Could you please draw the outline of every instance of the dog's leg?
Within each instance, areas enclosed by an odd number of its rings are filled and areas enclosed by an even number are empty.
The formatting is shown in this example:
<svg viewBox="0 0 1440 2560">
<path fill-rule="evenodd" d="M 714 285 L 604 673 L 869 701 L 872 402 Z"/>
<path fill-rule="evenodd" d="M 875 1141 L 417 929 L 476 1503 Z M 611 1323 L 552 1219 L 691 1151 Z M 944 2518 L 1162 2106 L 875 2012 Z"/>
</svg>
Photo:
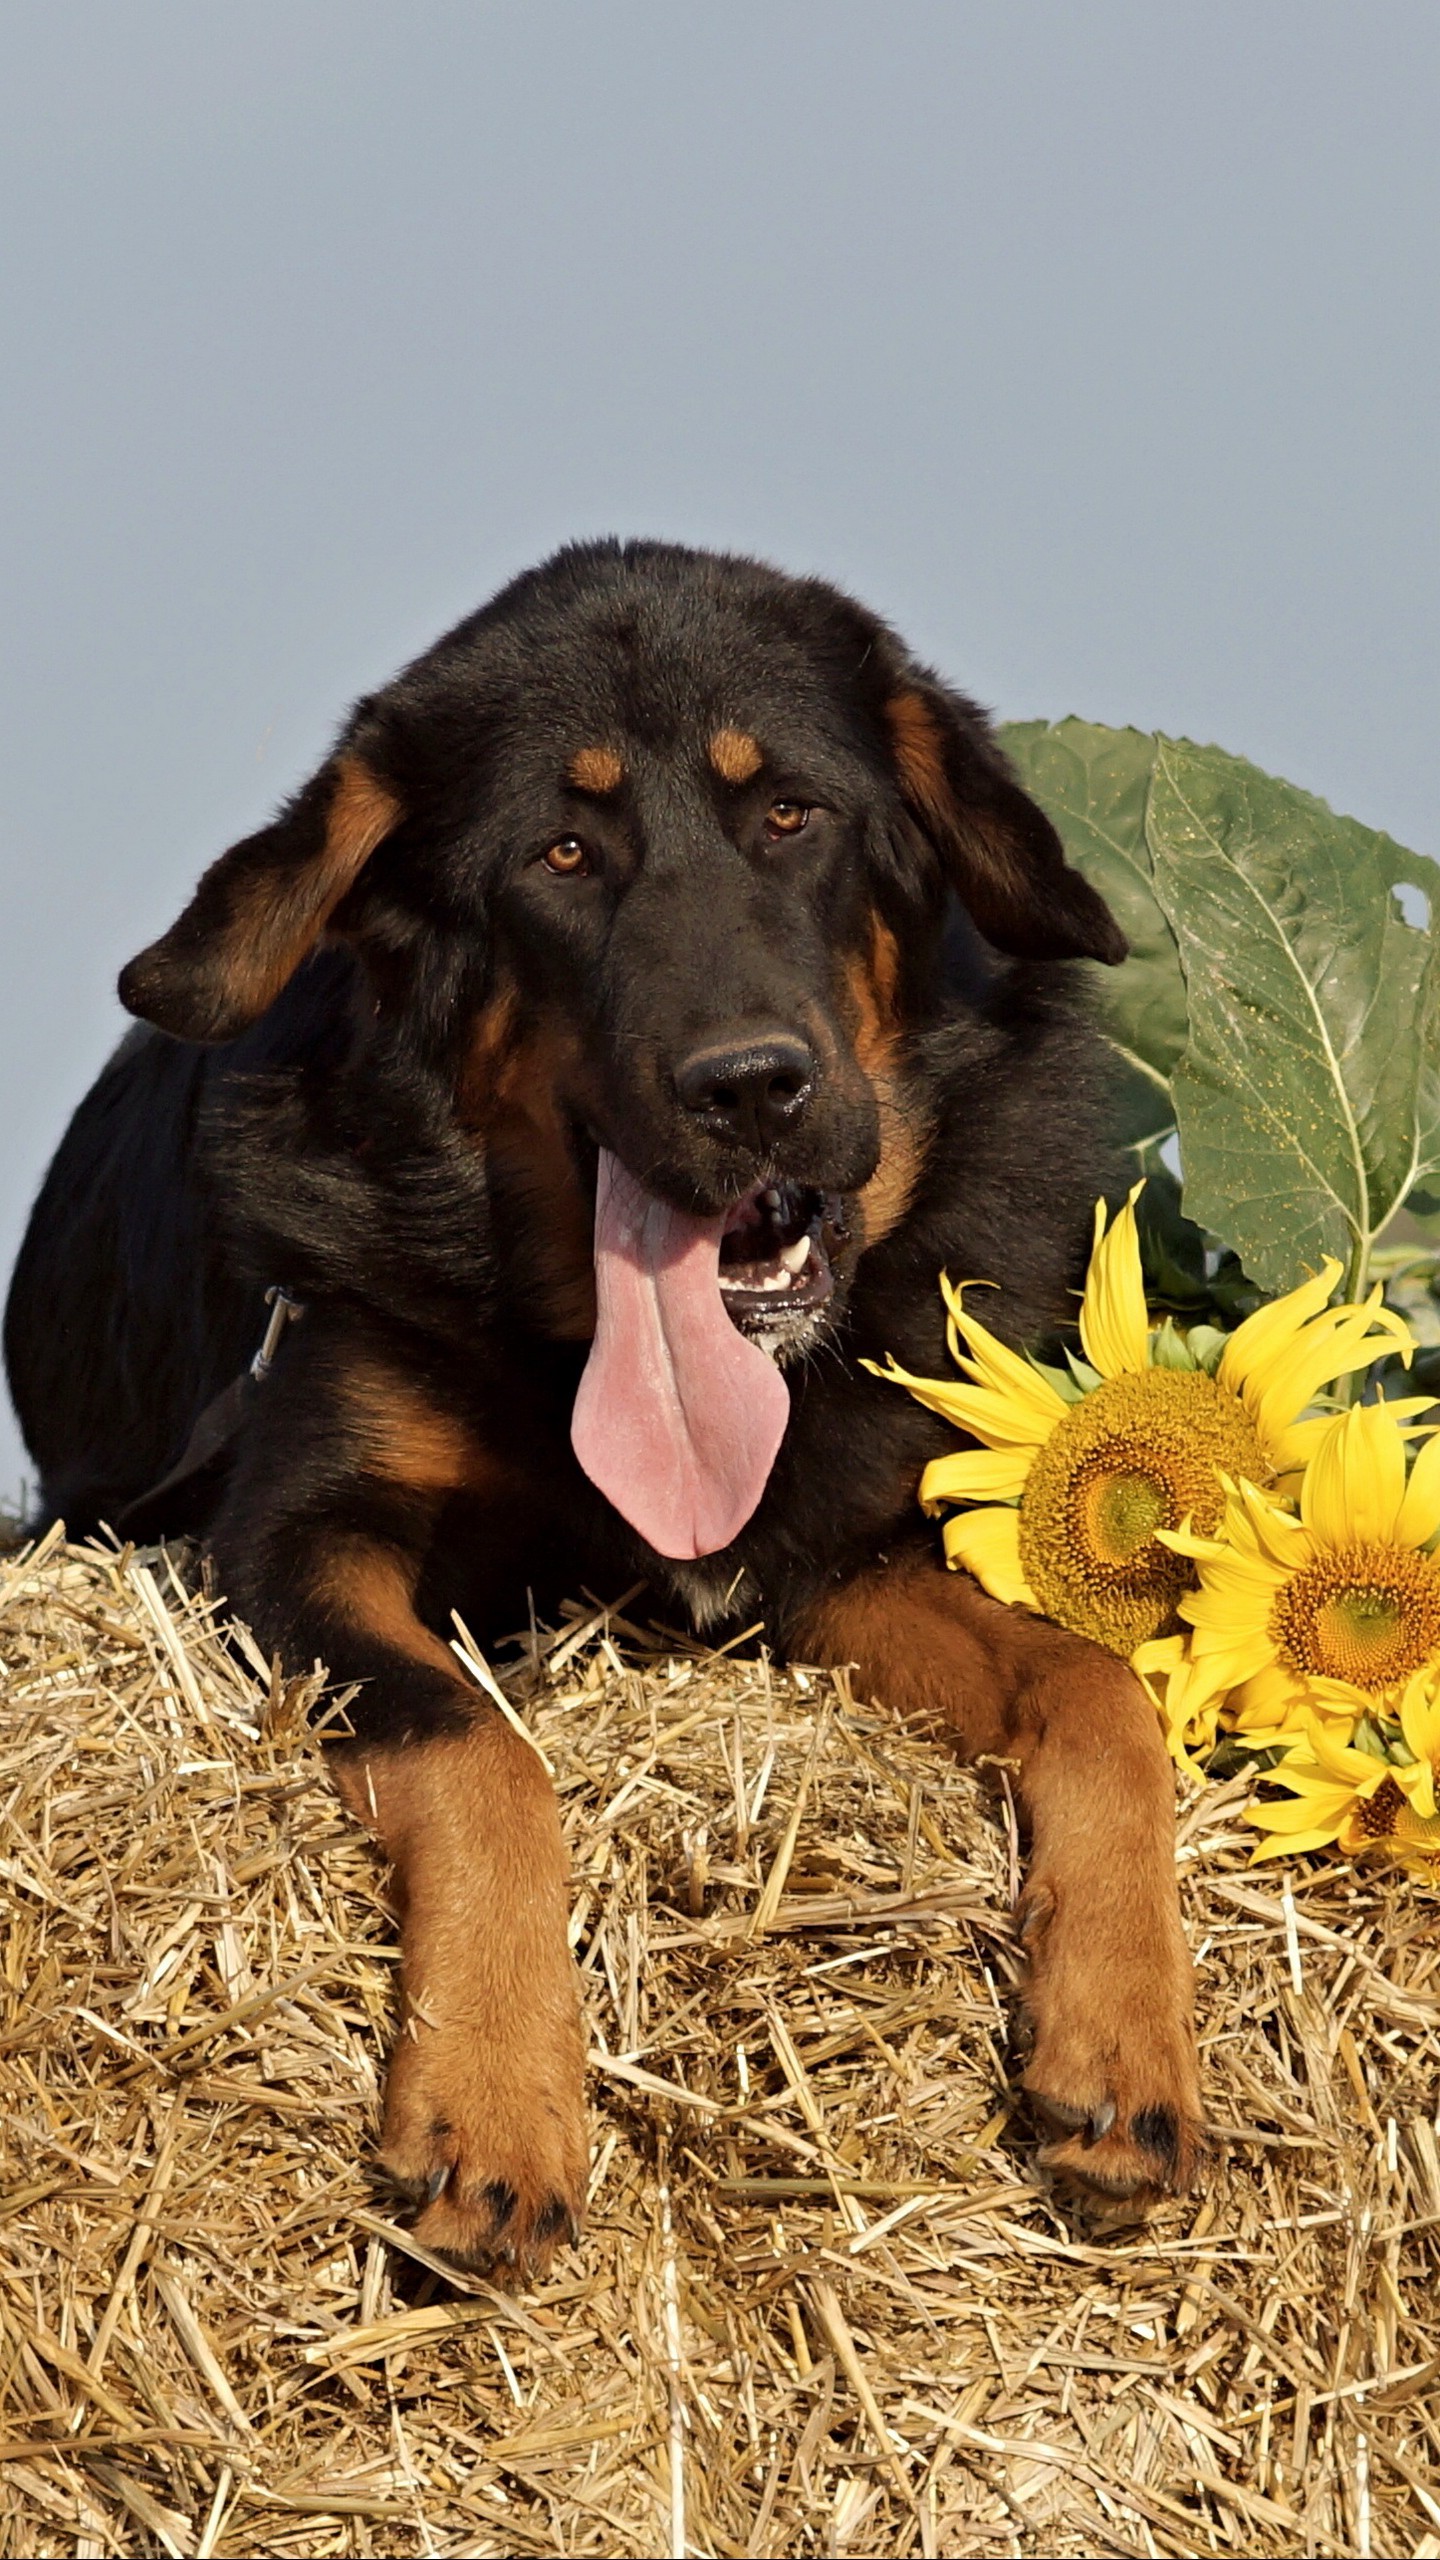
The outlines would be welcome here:
<svg viewBox="0 0 1440 2560">
<path fill-rule="evenodd" d="M 1035 2032 L 1024 2087 L 1058 2132 L 1041 2155 L 1046 2164 L 1108 2195 L 1131 2197 L 1183 2189 L 1203 2159 L 1190 1963 L 1180 1919 L 1174 1864 L 1174 1781 L 1155 1716 L 1129 1669 L 1097 1646 L 992 1600 L 971 1580 L 912 1552 L 824 1596 L 792 1633 L 791 1649 L 802 1658 L 856 1663 L 863 1689 L 911 1721 L 946 1730 L 967 1758 L 993 1754 L 1014 1766 L 1017 1800 L 1032 1843 L 1028 1874 L 1017 1917 L 1027 1959 L 1024 1998 Z"/>
<path fill-rule="evenodd" d="M 426 2244 L 470 2264 L 510 2261 L 531 2272 L 544 2267 L 561 2237 L 579 2232 L 588 2168 L 578 1984 L 567 1941 L 566 1863 L 553 1788 L 537 1752 L 461 1673 L 446 1645 L 415 1614 L 416 1562 L 394 1541 L 314 1528 L 268 1539 L 263 1607 L 249 1612 L 283 1633 L 289 1661 L 325 1660 L 335 1685 L 362 1684 L 348 1712 L 358 1739 L 332 1748 L 332 1768 L 345 1801 L 391 1859 L 402 1928 L 402 2025 L 387 2081 L 382 2158 L 397 2183 L 421 2208 L 415 2229 Z"/>
</svg>

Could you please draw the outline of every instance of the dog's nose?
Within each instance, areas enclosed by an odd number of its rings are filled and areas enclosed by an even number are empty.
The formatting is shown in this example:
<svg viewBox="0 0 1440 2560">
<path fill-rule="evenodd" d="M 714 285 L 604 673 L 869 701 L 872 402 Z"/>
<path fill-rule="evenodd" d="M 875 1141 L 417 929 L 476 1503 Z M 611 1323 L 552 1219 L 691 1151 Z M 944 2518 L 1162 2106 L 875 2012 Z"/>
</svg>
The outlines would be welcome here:
<svg viewBox="0 0 1440 2560">
<path fill-rule="evenodd" d="M 788 1033 L 773 1033 L 738 1044 L 714 1044 L 695 1050 L 677 1069 L 674 1080 L 682 1103 L 713 1135 L 744 1144 L 758 1154 L 767 1151 L 802 1116 L 812 1096 L 816 1067 L 815 1055 L 805 1041 Z"/>
</svg>

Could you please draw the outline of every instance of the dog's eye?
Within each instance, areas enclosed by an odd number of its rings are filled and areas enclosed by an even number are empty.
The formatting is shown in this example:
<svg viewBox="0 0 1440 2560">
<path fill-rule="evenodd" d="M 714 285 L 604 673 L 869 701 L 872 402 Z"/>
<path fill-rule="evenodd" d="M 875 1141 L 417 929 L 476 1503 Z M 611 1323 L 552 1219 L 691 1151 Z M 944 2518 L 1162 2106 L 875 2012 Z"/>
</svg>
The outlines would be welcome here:
<svg viewBox="0 0 1440 2560">
<path fill-rule="evenodd" d="M 811 806 L 795 799 L 778 799 L 769 806 L 765 822 L 767 833 L 773 838 L 796 835 L 805 828 L 811 815 Z"/>
<path fill-rule="evenodd" d="M 566 836 L 553 843 L 542 857 L 545 867 L 557 876 L 574 877 L 589 872 L 592 867 L 588 850 L 580 840 L 573 836 Z"/>
</svg>

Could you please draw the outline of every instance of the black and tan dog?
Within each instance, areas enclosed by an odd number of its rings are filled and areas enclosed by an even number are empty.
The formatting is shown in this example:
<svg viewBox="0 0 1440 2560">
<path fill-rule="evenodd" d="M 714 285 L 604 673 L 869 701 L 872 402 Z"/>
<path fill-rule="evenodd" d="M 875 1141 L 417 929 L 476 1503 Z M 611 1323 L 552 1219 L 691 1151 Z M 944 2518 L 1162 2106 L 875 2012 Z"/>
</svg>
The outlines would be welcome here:
<svg viewBox="0 0 1440 2560">
<path fill-rule="evenodd" d="M 477 1631 L 505 1631 L 579 1583 L 607 1589 L 640 1576 L 705 1631 L 764 1621 L 776 1646 L 807 1661 L 856 1664 L 866 1692 L 1017 1769 L 1032 1853 L 1022 1911 L 1035 2042 L 1026 2085 L 1058 2129 L 1048 2159 L 1122 2196 L 1184 2183 L 1200 2149 L 1189 1973 L 1175 1896 L 1171 1777 L 1152 1710 L 1118 1662 L 943 1571 L 914 1496 L 946 1428 L 860 1365 L 865 1355 L 942 1368 L 940 1270 L 999 1283 L 991 1323 L 1020 1343 L 1064 1320 L 1104 1162 L 1105 1073 L 1070 961 L 1123 957 L 1122 936 L 1009 771 L 977 709 L 915 664 L 887 626 L 828 586 L 662 545 L 576 547 L 515 583 L 353 714 L 326 764 L 273 823 L 216 862 L 177 924 L 122 974 L 134 1030 L 77 1114 L 39 1199 L 14 1281 L 6 1342 L 15 1398 L 52 1513 L 78 1531 L 117 1518 L 176 1464 L 198 1416 L 252 1352 L 267 1283 L 306 1305 L 237 1435 L 150 1505 L 151 1527 L 207 1533 L 222 1587 L 268 1645 L 359 1685 L 337 1779 L 396 1867 L 409 2024 L 390 2067 L 384 2154 L 437 2248 L 536 2266 L 578 2221 L 586 2182 L 583 2058 L 557 1810 L 536 1754 L 461 1676 L 446 1641 L 455 1607 Z"/>
</svg>

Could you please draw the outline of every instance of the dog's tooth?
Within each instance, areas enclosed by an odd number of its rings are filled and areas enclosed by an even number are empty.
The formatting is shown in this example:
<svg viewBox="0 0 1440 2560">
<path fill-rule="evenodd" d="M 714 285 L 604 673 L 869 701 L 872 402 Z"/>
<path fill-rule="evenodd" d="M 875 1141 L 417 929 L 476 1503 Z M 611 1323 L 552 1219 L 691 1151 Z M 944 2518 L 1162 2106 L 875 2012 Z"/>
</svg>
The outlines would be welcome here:
<svg viewBox="0 0 1440 2560">
<path fill-rule="evenodd" d="M 808 1262 L 810 1251 L 810 1240 L 807 1234 L 788 1246 L 781 1248 L 779 1258 L 781 1262 L 790 1273 L 798 1276 Z"/>
<path fill-rule="evenodd" d="M 780 1268 L 748 1265 L 734 1266 L 729 1273 L 722 1269 L 720 1280 L 721 1290 L 749 1294 L 773 1294 L 790 1292 L 798 1275 L 798 1265 Z"/>
<path fill-rule="evenodd" d="M 777 1187 L 772 1186 L 762 1191 L 760 1197 L 762 1204 L 773 1211 L 778 1211 L 781 1206 L 781 1194 Z"/>
</svg>

